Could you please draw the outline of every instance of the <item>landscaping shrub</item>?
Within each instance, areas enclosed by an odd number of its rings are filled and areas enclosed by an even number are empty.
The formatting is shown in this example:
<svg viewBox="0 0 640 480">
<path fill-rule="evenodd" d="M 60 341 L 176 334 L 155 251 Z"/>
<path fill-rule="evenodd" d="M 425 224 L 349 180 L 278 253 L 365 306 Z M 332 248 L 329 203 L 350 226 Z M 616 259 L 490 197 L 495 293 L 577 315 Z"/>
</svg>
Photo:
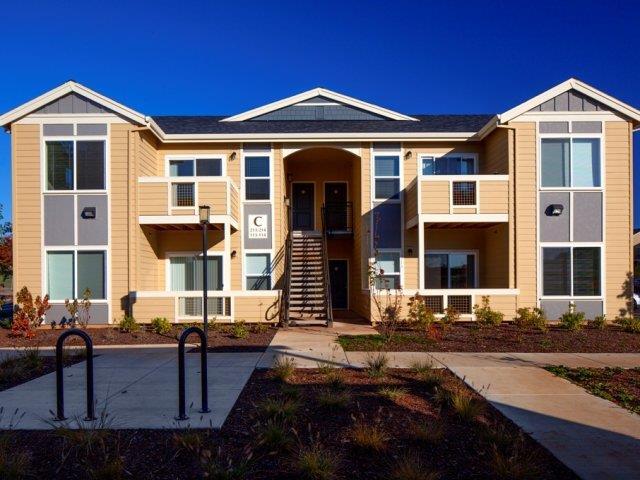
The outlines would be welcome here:
<svg viewBox="0 0 640 480">
<path fill-rule="evenodd" d="M 561 327 L 571 331 L 575 331 L 580 330 L 584 326 L 585 322 L 585 316 L 584 312 L 575 312 L 575 304 L 570 304 L 569 310 L 561 315 L 559 323 Z"/>
<path fill-rule="evenodd" d="M 445 309 L 445 314 L 440 320 L 440 325 L 443 332 L 446 332 L 451 325 L 460 320 L 460 314 L 455 307 L 450 306 Z"/>
<path fill-rule="evenodd" d="M 479 400 L 467 393 L 462 391 L 457 391 L 452 393 L 451 398 L 451 405 L 454 410 L 461 419 L 467 422 L 471 422 L 476 420 L 481 415 L 484 410 L 484 404 Z"/>
<path fill-rule="evenodd" d="M 39 295 L 34 300 L 26 285 L 18 293 L 16 298 L 18 307 L 13 316 L 12 327 L 12 336 L 23 336 L 29 339 L 36 337 L 36 329 L 43 323 L 46 313 L 51 307 L 49 303 L 49 296 L 45 295 L 42 299 Z"/>
<path fill-rule="evenodd" d="M 388 438 L 384 431 L 378 423 L 370 424 L 361 419 L 361 420 L 356 421 L 351 430 L 351 438 L 355 446 L 363 450 L 376 452 L 380 452 L 386 449 Z"/>
<path fill-rule="evenodd" d="M 258 410 L 261 416 L 266 419 L 290 420 L 294 418 L 298 410 L 299 405 L 297 401 L 289 398 L 268 397 L 259 404 L 258 405 Z"/>
<path fill-rule="evenodd" d="M 91 317 L 90 313 L 91 301 L 90 302 L 91 294 L 91 289 L 86 288 L 83 293 L 80 303 L 77 298 L 72 301 L 65 299 L 65 306 L 71 317 L 70 322 L 74 325 L 77 323 L 80 327 L 84 329 L 88 326 Z M 52 327 L 56 325 L 53 322 Z"/>
<path fill-rule="evenodd" d="M 244 320 L 240 320 L 240 321 L 233 323 L 231 329 L 231 334 L 233 338 L 240 339 L 244 339 L 249 335 L 249 331 Z"/>
<path fill-rule="evenodd" d="M 166 335 L 172 331 L 172 327 L 170 322 L 166 318 L 162 317 L 154 317 L 151 322 L 151 328 L 154 333 L 161 335 Z"/>
<path fill-rule="evenodd" d="M 411 425 L 410 431 L 414 439 L 419 442 L 428 444 L 435 445 L 444 437 L 444 429 L 441 423 L 430 420 L 428 421 L 419 421 Z"/>
<path fill-rule="evenodd" d="M 129 316 L 125 315 L 119 322 L 119 328 L 121 332 L 127 333 L 131 333 L 136 332 L 140 330 L 140 326 L 137 322 L 133 316 Z"/>
<path fill-rule="evenodd" d="M 390 473 L 388 478 L 392 480 L 437 480 L 441 477 L 438 472 L 432 470 L 424 464 L 420 455 L 413 452 L 405 452 L 393 462 L 390 468 Z"/>
<path fill-rule="evenodd" d="M 286 423 L 282 421 L 274 419 L 270 419 L 262 423 L 260 423 L 256 426 L 257 440 L 257 446 L 265 449 L 272 453 L 282 452 L 290 449 L 294 443 L 293 433 Z"/>
<path fill-rule="evenodd" d="M 239 461 L 234 463 L 230 457 L 223 457 L 221 447 L 219 447 L 215 456 L 210 449 L 204 449 L 200 457 L 200 462 L 202 470 L 202 477 L 213 480 L 246 480 L 248 474 L 251 456 L 251 451 L 244 452 L 244 458 Z"/>
<path fill-rule="evenodd" d="M 432 310 L 427 307 L 424 297 L 417 294 L 410 298 L 409 303 L 409 319 L 411 326 L 427 334 L 430 332 L 431 327 L 436 320 L 435 316 Z"/>
<path fill-rule="evenodd" d="M 517 314 L 514 320 L 514 324 L 521 329 L 527 329 L 531 328 L 543 331 L 547 331 L 548 328 L 546 318 L 543 310 L 539 308 L 535 307 L 532 309 L 528 307 L 522 307 L 517 310 Z"/>
<path fill-rule="evenodd" d="M 296 366 L 295 361 L 292 357 L 278 356 L 275 360 L 273 365 L 271 368 L 271 376 L 276 379 L 282 382 L 286 382 L 294 375 Z"/>
<path fill-rule="evenodd" d="M 0 478 L 7 480 L 15 480 L 27 478 L 27 473 L 30 463 L 30 459 L 27 453 L 18 451 L 9 445 L 10 433 L 4 433 L 0 435 Z"/>
<path fill-rule="evenodd" d="M 331 480 L 337 477 L 340 459 L 338 455 L 321 445 L 318 441 L 314 441 L 310 446 L 300 448 L 297 456 L 293 462 L 293 466 L 299 477 L 305 480 Z"/>
<path fill-rule="evenodd" d="M 614 320 L 614 322 L 621 327 L 625 331 L 631 333 L 640 333 L 640 317 L 625 316 L 623 317 L 619 317 Z"/>
<path fill-rule="evenodd" d="M 480 325 L 485 326 L 497 326 L 501 324 L 504 318 L 504 314 L 495 310 L 491 309 L 490 304 L 490 296 L 482 296 L 482 306 L 475 305 L 473 309 L 477 321 Z"/>
<path fill-rule="evenodd" d="M 395 386 L 383 386 L 378 391 L 379 395 L 392 401 L 397 399 L 403 396 L 408 394 L 408 389 L 403 387 Z"/>
<path fill-rule="evenodd" d="M 174 433 L 173 438 L 174 447 L 180 452 L 185 452 L 192 455 L 199 456 L 204 445 L 203 434 L 199 432 L 188 429 L 187 430 Z"/>
<path fill-rule="evenodd" d="M 604 330 L 607 324 L 606 317 L 605 315 L 597 315 L 592 321 L 588 322 L 589 326 L 595 329 Z"/>
<path fill-rule="evenodd" d="M 0 320 L 0 328 L 5 329 L 11 329 L 12 323 L 11 319 L 7 318 L 5 319 Z"/>
<path fill-rule="evenodd" d="M 261 334 L 266 333 L 269 329 L 271 324 L 263 322 L 262 322 L 251 324 L 250 331 L 254 333 Z"/>
<path fill-rule="evenodd" d="M 343 390 L 338 391 L 329 389 L 323 389 L 317 396 L 317 401 L 320 406 L 329 410 L 336 410 L 341 409 L 347 406 L 351 399 L 351 395 L 349 391 Z"/>
<path fill-rule="evenodd" d="M 540 478 L 540 471 L 534 457 L 529 453 L 525 451 L 521 441 L 512 445 L 508 448 L 503 450 L 494 445 L 492 451 L 491 466 L 497 478 L 502 480 L 521 479 L 536 479 Z"/>
<path fill-rule="evenodd" d="M 389 361 L 387 355 L 383 353 L 379 353 L 375 354 L 371 354 L 367 355 L 365 362 L 367 366 L 366 370 L 370 377 L 381 377 L 385 375 L 387 370 Z"/>
</svg>

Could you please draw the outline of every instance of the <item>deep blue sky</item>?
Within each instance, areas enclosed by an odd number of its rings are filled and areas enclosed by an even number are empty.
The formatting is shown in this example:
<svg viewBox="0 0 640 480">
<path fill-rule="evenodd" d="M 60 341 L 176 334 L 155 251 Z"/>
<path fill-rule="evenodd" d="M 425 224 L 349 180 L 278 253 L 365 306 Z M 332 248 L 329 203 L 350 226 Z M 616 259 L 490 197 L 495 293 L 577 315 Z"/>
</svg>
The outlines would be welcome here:
<svg viewBox="0 0 640 480">
<path fill-rule="evenodd" d="M 346 1 L 211 2 L 181 1 L 83 2 L 22 0 L 3 5 L 0 92 L 0 112 L 4 112 L 72 78 L 145 114 L 232 114 L 320 85 L 406 113 L 498 113 L 574 75 L 636 107 L 640 107 L 639 1 L 464 2 Z M 0 201 L 10 216 L 10 136 L 0 132 Z M 635 169 L 640 161 L 640 132 L 635 134 Z M 636 175 L 635 190 L 640 194 L 640 175 Z M 640 208 L 636 208 L 635 223 L 640 226 Z"/>
</svg>

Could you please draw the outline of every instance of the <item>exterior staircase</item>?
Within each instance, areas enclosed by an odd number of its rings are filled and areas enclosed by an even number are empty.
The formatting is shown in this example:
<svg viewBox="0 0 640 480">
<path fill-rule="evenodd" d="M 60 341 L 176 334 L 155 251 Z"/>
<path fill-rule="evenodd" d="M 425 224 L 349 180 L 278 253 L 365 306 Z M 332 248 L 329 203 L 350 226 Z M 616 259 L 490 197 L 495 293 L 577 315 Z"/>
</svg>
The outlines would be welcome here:
<svg viewBox="0 0 640 480">
<path fill-rule="evenodd" d="M 290 325 L 326 324 L 331 323 L 330 300 L 328 296 L 328 276 L 325 244 L 326 239 L 320 232 L 294 231 L 291 236 L 291 255 L 289 267 L 290 273 L 288 299 L 288 321 Z"/>
</svg>

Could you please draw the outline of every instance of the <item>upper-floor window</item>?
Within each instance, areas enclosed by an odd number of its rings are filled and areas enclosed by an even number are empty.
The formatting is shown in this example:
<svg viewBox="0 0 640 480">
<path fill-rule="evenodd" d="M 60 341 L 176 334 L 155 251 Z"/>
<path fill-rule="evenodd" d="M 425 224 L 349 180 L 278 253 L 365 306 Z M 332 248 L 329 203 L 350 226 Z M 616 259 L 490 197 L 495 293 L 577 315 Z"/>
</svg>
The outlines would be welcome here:
<svg viewBox="0 0 640 480">
<path fill-rule="evenodd" d="M 601 187 L 601 143 L 599 138 L 581 138 L 541 138 L 541 187 Z"/>
<path fill-rule="evenodd" d="M 458 155 L 448 155 L 440 157 L 430 156 L 426 156 L 422 157 L 422 175 L 473 175 L 477 173 L 476 160 L 476 156 L 468 154 L 462 154 Z"/>
<path fill-rule="evenodd" d="M 46 187 L 47 191 L 66 190 L 105 190 L 105 141 L 57 140 L 55 141 L 47 141 L 45 145 L 46 151 L 46 174 L 47 180 Z"/>
<path fill-rule="evenodd" d="M 195 158 L 193 159 L 175 159 L 169 160 L 169 175 L 172 177 L 190 177 L 194 176 L 203 177 L 214 177 L 223 175 L 222 163 L 223 163 L 221 158 Z"/>
<path fill-rule="evenodd" d="M 399 199 L 400 185 L 400 173 L 399 169 L 400 159 L 400 155 L 394 155 L 385 154 L 381 155 L 374 155 L 374 196 L 375 200 L 380 200 Z"/>
<path fill-rule="evenodd" d="M 245 156 L 245 200 L 270 200 L 270 169 L 269 165 L 270 161 L 269 156 Z"/>
</svg>

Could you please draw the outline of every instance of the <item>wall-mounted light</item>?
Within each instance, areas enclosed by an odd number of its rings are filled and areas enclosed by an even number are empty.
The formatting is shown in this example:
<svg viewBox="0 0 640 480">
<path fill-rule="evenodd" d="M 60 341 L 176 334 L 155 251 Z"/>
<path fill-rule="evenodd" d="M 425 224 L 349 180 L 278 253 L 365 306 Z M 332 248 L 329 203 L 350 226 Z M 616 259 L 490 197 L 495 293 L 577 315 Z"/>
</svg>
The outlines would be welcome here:
<svg viewBox="0 0 640 480">
<path fill-rule="evenodd" d="M 564 207 L 563 205 L 559 204 L 551 204 L 546 208 L 545 212 L 547 216 L 559 216 L 563 213 Z"/>
<path fill-rule="evenodd" d="M 235 151 L 233 151 L 230 156 L 230 161 L 235 161 L 236 157 L 236 155 L 237 155 Z"/>
<path fill-rule="evenodd" d="M 96 217 L 96 207 L 86 207 L 82 209 L 81 217 L 84 219 L 95 219 Z"/>
<path fill-rule="evenodd" d="M 409 150 L 405 153 L 404 158 L 405 160 L 409 160 L 412 156 L 412 152 L 413 151 Z"/>
<path fill-rule="evenodd" d="M 236 250 L 232 250 L 231 254 L 231 258 L 235 258 L 237 256 L 237 252 Z"/>
<path fill-rule="evenodd" d="M 287 208 L 288 207 L 290 206 L 290 199 L 288 197 L 284 197 L 284 204 Z"/>
</svg>

